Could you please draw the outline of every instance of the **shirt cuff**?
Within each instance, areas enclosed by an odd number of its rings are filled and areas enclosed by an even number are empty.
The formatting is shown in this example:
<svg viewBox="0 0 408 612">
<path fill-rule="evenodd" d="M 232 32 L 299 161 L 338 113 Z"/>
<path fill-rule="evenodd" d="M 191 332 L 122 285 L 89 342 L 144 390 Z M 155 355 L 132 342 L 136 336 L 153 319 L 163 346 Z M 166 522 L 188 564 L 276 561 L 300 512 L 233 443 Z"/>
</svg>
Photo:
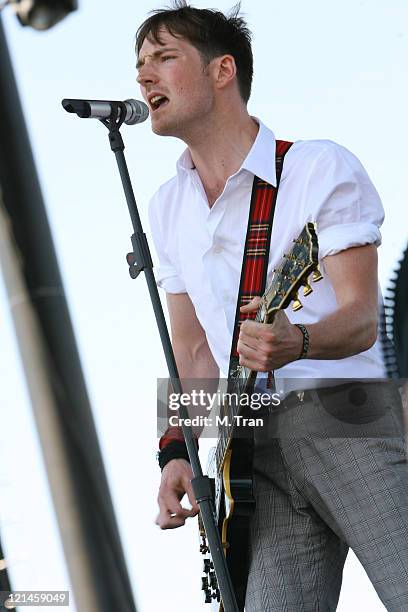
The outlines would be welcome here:
<svg viewBox="0 0 408 612">
<path fill-rule="evenodd" d="M 164 289 L 168 293 L 176 294 L 179 293 L 185 293 L 186 291 L 185 285 L 182 279 L 175 273 L 174 269 L 162 267 L 158 267 L 156 282 L 159 287 Z"/>
<path fill-rule="evenodd" d="M 378 247 L 381 243 L 381 234 L 378 228 L 375 224 L 366 222 L 353 223 L 343 224 L 329 227 L 317 233 L 319 246 L 319 260 L 329 255 L 333 255 L 343 250 L 353 247 L 362 246 L 368 244 L 374 244 Z"/>
</svg>

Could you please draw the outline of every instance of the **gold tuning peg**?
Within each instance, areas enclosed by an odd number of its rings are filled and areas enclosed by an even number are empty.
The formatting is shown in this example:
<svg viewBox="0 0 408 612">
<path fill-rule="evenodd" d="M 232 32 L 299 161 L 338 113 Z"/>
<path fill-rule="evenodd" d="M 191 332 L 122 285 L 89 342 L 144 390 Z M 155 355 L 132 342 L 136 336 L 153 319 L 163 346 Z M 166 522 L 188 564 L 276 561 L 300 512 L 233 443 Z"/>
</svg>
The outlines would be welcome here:
<svg viewBox="0 0 408 612">
<path fill-rule="evenodd" d="M 296 293 L 293 300 L 292 307 L 293 311 L 296 311 L 302 308 L 303 306 L 302 304 L 298 298 L 298 294 Z"/>
<path fill-rule="evenodd" d="M 304 285 L 303 294 L 304 296 L 308 296 L 309 294 L 313 292 L 313 290 L 308 281 L 306 281 Z"/>
<path fill-rule="evenodd" d="M 316 282 L 320 281 L 323 277 L 319 269 L 320 268 L 315 268 L 317 269 L 313 272 L 312 279 L 315 283 Z"/>
</svg>

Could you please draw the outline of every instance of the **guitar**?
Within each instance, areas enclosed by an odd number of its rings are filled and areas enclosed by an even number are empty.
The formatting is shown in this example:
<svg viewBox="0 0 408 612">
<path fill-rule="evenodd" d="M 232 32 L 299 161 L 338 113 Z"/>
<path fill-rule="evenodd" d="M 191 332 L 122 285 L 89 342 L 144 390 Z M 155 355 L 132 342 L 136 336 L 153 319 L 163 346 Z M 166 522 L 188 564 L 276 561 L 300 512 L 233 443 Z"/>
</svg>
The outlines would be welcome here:
<svg viewBox="0 0 408 612">
<path fill-rule="evenodd" d="M 248 412 L 236 399 L 222 404 L 217 445 L 213 450 L 208 472 L 212 482 L 217 522 L 238 605 L 240 611 L 244 610 L 249 564 L 248 552 L 250 523 L 255 506 L 252 471 L 253 441 L 252 432 L 246 428 L 245 435 L 239 435 L 237 423 L 242 423 Z M 318 267 L 318 243 L 314 224 L 309 222 L 295 240 L 289 253 L 284 255 L 281 265 L 273 272 L 272 281 L 262 297 L 255 320 L 264 323 L 272 323 L 277 312 L 288 307 L 292 303 L 293 311 L 303 308 L 297 293 L 303 285 L 303 295 L 307 296 L 313 291 L 308 279 L 311 274 L 313 283 L 323 278 Z M 199 515 L 200 552 L 204 555 L 202 586 L 206 603 L 211 603 L 213 611 L 224 612 L 217 581 L 202 521 Z M 239 366 L 228 381 L 228 390 L 231 396 L 235 398 L 250 394 L 254 386 L 257 373 L 243 366 Z M 247 418 L 247 423 L 251 426 L 251 419 Z"/>
</svg>

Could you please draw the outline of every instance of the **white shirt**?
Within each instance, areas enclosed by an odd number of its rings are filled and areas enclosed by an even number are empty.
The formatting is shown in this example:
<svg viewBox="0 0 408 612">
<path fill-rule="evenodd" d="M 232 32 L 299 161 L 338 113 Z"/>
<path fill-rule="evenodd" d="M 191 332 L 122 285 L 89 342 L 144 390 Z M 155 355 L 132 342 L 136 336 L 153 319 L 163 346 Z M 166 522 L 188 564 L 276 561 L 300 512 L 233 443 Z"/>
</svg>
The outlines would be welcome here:
<svg viewBox="0 0 408 612">
<path fill-rule="evenodd" d="M 177 175 L 160 187 L 152 199 L 149 211 L 151 230 L 160 265 L 156 271 L 157 284 L 169 293 L 188 293 L 207 338 L 209 346 L 222 373 L 227 374 L 248 218 L 254 174 L 276 187 L 275 156 L 275 135 L 257 119 L 259 125 L 258 135 L 240 169 L 227 180 L 224 190 L 210 209 L 199 175 L 193 166 L 189 150 L 185 150 L 177 163 Z M 267 285 L 273 272 L 307 221 L 316 221 L 320 259 L 350 247 L 381 242 L 379 228 L 383 220 L 383 208 L 378 194 L 359 160 L 345 148 L 329 140 L 296 141 L 286 155 L 277 200 L 272 233 Z M 329 378 L 382 377 L 385 373 L 378 339 L 374 346 L 360 354 L 338 360 L 301 360 L 290 363 L 275 372 L 275 378 Z M 302 301 L 304 307 L 295 313 L 289 306 L 285 312 L 292 323 L 313 324 L 336 310 L 336 300 L 332 284 L 321 265 L 324 279 L 312 285 L 314 292 Z"/>
</svg>

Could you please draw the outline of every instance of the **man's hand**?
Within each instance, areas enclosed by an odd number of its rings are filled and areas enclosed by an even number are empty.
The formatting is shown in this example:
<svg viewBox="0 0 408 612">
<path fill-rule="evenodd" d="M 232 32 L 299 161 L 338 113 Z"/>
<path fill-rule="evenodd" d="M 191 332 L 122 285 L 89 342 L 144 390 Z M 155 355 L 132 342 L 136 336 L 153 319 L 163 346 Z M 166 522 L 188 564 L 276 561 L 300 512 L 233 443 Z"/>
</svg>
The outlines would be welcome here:
<svg viewBox="0 0 408 612">
<path fill-rule="evenodd" d="M 303 343 L 303 335 L 299 328 L 291 324 L 284 311 L 277 311 L 273 324 L 264 324 L 249 320 L 244 321 L 241 326 L 237 349 L 240 356 L 239 363 L 255 371 L 266 372 L 277 369 L 288 363 L 297 359 L 301 354 Z M 260 298 L 256 297 L 251 302 L 240 309 L 242 313 L 256 312 L 260 304 Z"/>
<path fill-rule="evenodd" d="M 324 270 L 332 285 L 336 299 L 336 309 L 316 323 L 307 324 L 310 341 L 308 359 L 341 359 L 366 351 L 374 344 L 377 334 L 378 304 L 377 251 L 375 244 L 345 249 L 334 255 L 326 256 L 323 260 Z M 247 320 L 242 324 L 238 344 L 241 364 L 256 371 L 268 371 L 279 368 L 286 364 L 299 358 L 303 344 L 302 332 L 296 326 L 291 324 L 284 311 L 278 311 L 271 326 Z M 241 312 L 257 311 L 260 298 L 256 298 L 247 305 L 241 308 Z"/>
<path fill-rule="evenodd" d="M 173 459 L 166 464 L 162 472 L 161 482 L 158 497 L 158 502 L 160 511 L 156 520 L 156 524 L 162 529 L 170 529 L 179 527 L 185 524 L 186 518 L 195 516 L 199 513 L 199 508 L 194 495 L 191 483 L 193 476 L 192 470 L 189 462 L 183 459 Z M 183 508 L 180 502 L 186 493 L 192 508 L 190 509 Z"/>
</svg>

